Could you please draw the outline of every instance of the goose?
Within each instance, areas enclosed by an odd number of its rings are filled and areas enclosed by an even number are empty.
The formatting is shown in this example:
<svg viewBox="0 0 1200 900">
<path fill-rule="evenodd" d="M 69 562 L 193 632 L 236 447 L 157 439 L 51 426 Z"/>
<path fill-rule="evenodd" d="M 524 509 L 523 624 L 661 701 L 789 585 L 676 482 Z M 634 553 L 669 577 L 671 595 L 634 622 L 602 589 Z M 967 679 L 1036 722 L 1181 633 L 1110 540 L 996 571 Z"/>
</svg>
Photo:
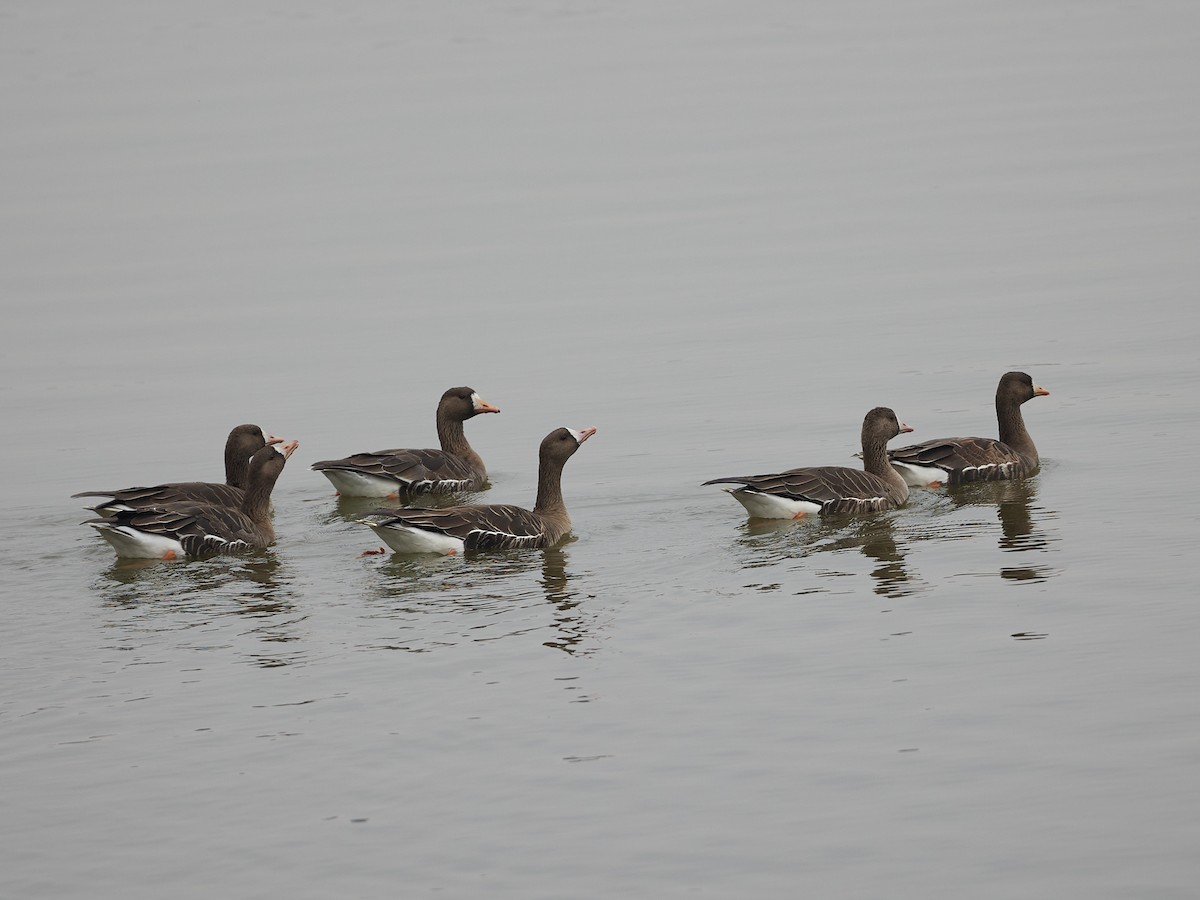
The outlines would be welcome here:
<svg viewBox="0 0 1200 900">
<path fill-rule="evenodd" d="M 274 542 L 275 536 L 269 513 L 271 492 L 287 460 L 299 445 L 294 439 L 279 446 L 268 445 L 254 454 L 249 463 L 248 483 L 239 508 L 191 502 L 167 503 L 157 507 L 119 510 L 114 516 L 86 521 L 115 549 L 118 558 L 175 559 L 185 555 L 194 557 L 217 553 L 224 554 L 265 547 Z"/>
<path fill-rule="evenodd" d="M 540 443 L 537 497 L 532 511 L 513 505 L 466 505 L 437 509 L 376 510 L 360 522 L 373 529 L 379 538 L 398 553 L 432 553 L 454 556 L 466 550 L 550 547 L 557 543 L 572 527 L 561 493 L 561 475 L 565 463 L 596 430 L 593 426 L 577 430 L 564 427 L 552 431 Z"/>
<path fill-rule="evenodd" d="M 247 481 L 250 457 L 265 446 L 281 443 L 283 439 L 269 435 L 265 436 L 260 427 L 252 424 L 243 424 L 232 429 L 227 439 L 224 452 L 226 476 L 226 484 L 202 482 L 182 482 L 161 484 L 149 487 L 134 487 L 105 491 L 90 491 L 73 494 L 72 498 L 91 497 L 104 497 L 106 501 L 85 507 L 106 517 L 120 512 L 178 502 L 197 502 L 237 508 L 242 502 Z"/>
<path fill-rule="evenodd" d="M 486 402 L 470 387 L 449 388 L 441 397 L 436 414 L 436 423 L 441 449 L 393 449 L 357 454 L 341 459 L 315 462 L 311 468 L 327 477 L 340 495 L 350 497 L 372 497 L 398 499 L 422 493 L 451 493 L 483 490 L 487 477 L 483 461 L 466 440 L 462 422 L 480 413 L 499 413 L 500 409 Z"/>
<path fill-rule="evenodd" d="M 811 514 L 878 511 L 901 505 L 908 499 L 908 486 L 887 462 L 886 443 L 898 434 L 911 432 L 912 428 L 899 422 L 893 409 L 877 406 L 865 415 L 861 435 L 864 470 L 830 466 L 797 468 L 774 474 L 713 479 L 703 484 L 735 484 L 739 487 L 724 488 L 744 506 L 752 518 L 799 519 Z"/>
<path fill-rule="evenodd" d="M 1035 446 L 1026 429 L 1020 406 L 1034 397 L 1048 396 L 1050 392 L 1034 382 L 1028 373 L 1011 371 L 1002 375 L 997 388 L 995 402 L 1000 440 L 977 437 L 941 438 L 889 451 L 890 463 L 909 485 L 935 488 L 947 484 L 1003 480 L 1022 477 L 1039 467 L 1039 457 Z"/>
</svg>

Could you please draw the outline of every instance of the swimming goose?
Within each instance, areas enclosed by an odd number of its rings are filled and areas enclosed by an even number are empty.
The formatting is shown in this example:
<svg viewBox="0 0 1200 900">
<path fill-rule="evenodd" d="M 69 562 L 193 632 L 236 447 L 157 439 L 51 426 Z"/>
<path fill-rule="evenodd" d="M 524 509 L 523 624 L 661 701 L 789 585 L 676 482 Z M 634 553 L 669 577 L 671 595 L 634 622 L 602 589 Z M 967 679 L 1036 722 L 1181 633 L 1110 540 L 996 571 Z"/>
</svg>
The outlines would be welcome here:
<svg viewBox="0 0 1200 900">
<path fill-rule="evenodd" d="M 433 553 L 455 555 L 466 550 L 522 548 L 541 548 L 554 545 L 571 529 L 571 523 L 561 493 L 561 475 L 565 463 L 597 429 L 590 427 L 581 429 L 559 428 L 545 437 L 539 446 L 539 475 L 536 501 L 532 511 L 513 505 L 468 505 L 437 509 L 378 510 L 370 514 L 378 518 L 361 520 L 395 551 L 401 553 Z"/>
<path fill-rule="evenodd" d="M 892 409 L 877 406 L 865 415 L 861 435 L 864 470 L 833 466 L 797 468 L 774 474 L 713 479 L 703 484 L 738 484 L 737 488 L 725 488 L 754 518 L 802 518 L 813 513 L 866 512 L 883 510 L 904 504 L 908 496 L 908 486 L 887 462 L 886 443 L 897 434 L 911 432 L 912 428 L 899 422 Z"/>
<path fill-rule="evenodd" d="M 342 459 L 315 462 L 311 467 L 327 477 L 340 495 L 397 499 L 421 493 L 445 493 L 482 490 L 486 483 L 486 471 L 483 461 L 467 442 L 463 428 L 463 421 L 481 413 L 499 413 L 500 409 L 487 403 L 469 386 L 448 389 L 442 396 L 437 409 L 436 422 L 441 449 L 392 449 L 369 453 L 361 453 Z"/>
<path fill-rule="evenodd" d="M 890 451 L 889 456 L 891 463 L 909 485 L 928 487 L 971 482 L 1004 480 L 1021 477 L 1039 467 L 1039 457 L 1035 446 L 1026 429 L 1020 406 L 1034 397 L 1049 395 L 1049 391 L 1033 382 L 1025 372 L 1011 371 L 1002 375 L 997 388 L 995 402 L 999 431 L 999 440 L 977 437 L 942 438 Z"/>
<path fill-rule="evenodd" d="M 264 435 L 260 427 L 251 423 L 236 426 L 229 434 L 224 451 L 226 477 L 226 484 L 199 482 L 168 483 L 149 487 L 132 487 L 109 491 L 91 491 L 74 494 L 72 498 L 89 497 L 107 497 L 104 502 L 85 507 L 106 516 L 111 516 L 122 510 L 138 509 L 176 502 L 195 502 L 213 504 L 237 508 L 243 500 L 250 459 L 257 451 L 268 445 L 280 443 L 283 439 Z"/>
<path fill-rule="evenodd" d="M 275 536 L 269 513 L 271 492 L 287 460 L 299 445 L 294 440 L 277 447 L 268 444 L 250 459 L 248 483 L 239 508 L 198 503 L 170 503 L 143 509 L 121 510 L 111 517 L 87 521 L 113 546 L 119 557 L 174 559 L 183 556 L 201 556 L 216 553 L 230 553 L 264 547 L 274 542 Z"/>
</svg>

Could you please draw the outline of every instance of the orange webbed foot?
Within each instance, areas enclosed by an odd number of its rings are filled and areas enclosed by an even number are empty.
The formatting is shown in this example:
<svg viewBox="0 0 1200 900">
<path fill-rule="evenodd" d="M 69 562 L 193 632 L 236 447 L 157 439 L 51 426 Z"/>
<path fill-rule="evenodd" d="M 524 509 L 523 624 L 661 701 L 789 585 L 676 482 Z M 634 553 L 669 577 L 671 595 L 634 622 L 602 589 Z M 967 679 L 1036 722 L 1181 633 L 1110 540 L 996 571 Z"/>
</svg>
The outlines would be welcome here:
<svg viewBox="0 0 1200 900">
<path fill-rule="evenodd" d="M 368 556 L 381 555 L 386 553 L 384 546 L 377 549 L 368 549 L 359 554 L 359 558 L 367 557 Z"/>
<path fill-rule="evenodd" d="M 164 560 L 174 560 L 178 557 L 174 550 L 168 550 L 163 553 L 161 558 Z"/>
</svg>

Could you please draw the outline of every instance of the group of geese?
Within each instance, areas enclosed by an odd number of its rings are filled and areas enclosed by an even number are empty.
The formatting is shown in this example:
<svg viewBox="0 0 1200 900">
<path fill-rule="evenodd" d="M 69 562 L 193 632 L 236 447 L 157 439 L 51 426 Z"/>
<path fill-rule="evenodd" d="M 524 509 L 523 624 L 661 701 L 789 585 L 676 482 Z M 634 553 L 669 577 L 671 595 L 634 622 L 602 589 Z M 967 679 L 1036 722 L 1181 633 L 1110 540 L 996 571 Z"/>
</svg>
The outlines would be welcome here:
<svg viewBox="0 0 1200 900">
<path fill-rule="evenodd" d="M 721 485 L 755 518 L 794 519 L 816 514 L 883 511 L 906 503 L 910 486 L 929 487 L 1020 478 L 1037 468 L 1040 458 L 1024 424 L 1020 406 L 1031 398 L 1050 394 L 1023 372 L 1011 371 L 1000 377 L 995 400 L 1000 439 L 976 437 L 941 438 L 889 451 L 886 444 L 897 435 L 913 431 L 887 407 L 876 407 L 865 415 L 861 435 L 863 469 L 831 466 L 795 468 L 772 474 L 715 478 L 704 484 Z M 88 507 L 99 515 L 87 521 L 122 557 L 169 559 L 235 552 L 268 546 L 276 540 L 271 518 L 271 491 L 298 442 L 267 435 L 257 425 L 240 425 L 231 431 L 225 447 L 226 483 L 186 482 L 74 494 L 102 499 Z M 571 527 L 560 486 L 564 464 L 597 429 L 557 428 L 540 443 L 537 496 L 532 510 L 506 504 L 375 509 L 359 520 L 396 552 L 453 555 L 469 550 L 549 547 L 559 542 Z M 500 412 L 469 387 L 456 387 L 442 394 L 436 418 L 440 449 L 390 449 L 313 463 L 312 468 L 326 476 L 341 496 L 386 498 L 407 502 L 426 494 L 452 494 L 482 490 L 488 482 L 484 463 L 465 438 L 463 423 L 476 415 Z"/>
</svg>

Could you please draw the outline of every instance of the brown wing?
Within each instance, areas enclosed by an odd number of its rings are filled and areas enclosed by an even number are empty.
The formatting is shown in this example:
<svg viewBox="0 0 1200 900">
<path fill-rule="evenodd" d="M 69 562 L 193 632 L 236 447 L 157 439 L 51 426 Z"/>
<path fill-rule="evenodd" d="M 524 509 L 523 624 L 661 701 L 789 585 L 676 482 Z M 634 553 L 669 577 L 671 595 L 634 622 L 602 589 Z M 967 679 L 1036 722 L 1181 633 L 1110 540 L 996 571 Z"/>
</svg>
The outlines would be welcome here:
<svg viewBox="0 0 1200 900">
<path fill-rule="evenodd" d="M 444 509 L 379 509 L 370 514 L 383 518 L 382 525 L 401 524 L 452 536 L 463 540 L 466 549 L 538 548 L 554 543 L 561 535 L 545 518 L 526 509 L 512 505 L 452 506 Z"/>
<path fill-rule="evenodd" d="M 1024 475 L 1026 467 L 1021 457 L 1007 445 L 995 439 L 976 437 L 959 437 L 936 439 L 889 451 L 889 459 L 896 464 L 942 468 L 949 474 L 951 483 L 1004 480 Z"/>
<path fill-rule="evenodd" d="M 232 553 L 265 546 L 271 542 L 273 536 L 264 532 L 239 510 L 215 505 L 187 503 L 174 503 L 146 509 L 123 510 L 108 518 L 92 521 L 106 521 L 131 527 L 137 530 L 179 540 L 187 555 L 198 556 L 216 553 Z"/>
<path fill-rule="evenodd" d="M 726 483 L 741 484 L 751 490 L 796 500 L 803 500 L 820 505 L 825 512 L 882 510 L 889 508 L 888 487 L 880 478 L 852 467 L 825 467 L 804 467 L 773 474 L 719 478 L 708 481 L 706 485 Z"/>
<path fill-rule="evenodd" d="M 238 508 L 244 496 L 242 489 L 225 484 L 200 482 L 185 482 L 164 484 L 148 487 L 133 487 L 110 491 L 93 491 L 74 494 L 73 497 L 104 497 L 108 500 L 87 507 L 106 515 L 111 515 L 122 509 L 141 509 L 173 503 L 200 503 Z"/>
<path fill-rule="evenodd" d="M 310 467 L 317 472 L 327 469 L 343 469 L 395 480 L 407 492 L 437 491 L 442 492 L 480 490 L 483 485 L 483 476 L 464 460 L 438 449 L 394 449 L 368 453 L 359 453 L 343 459 L 320 461 Z"/>
</svg>

